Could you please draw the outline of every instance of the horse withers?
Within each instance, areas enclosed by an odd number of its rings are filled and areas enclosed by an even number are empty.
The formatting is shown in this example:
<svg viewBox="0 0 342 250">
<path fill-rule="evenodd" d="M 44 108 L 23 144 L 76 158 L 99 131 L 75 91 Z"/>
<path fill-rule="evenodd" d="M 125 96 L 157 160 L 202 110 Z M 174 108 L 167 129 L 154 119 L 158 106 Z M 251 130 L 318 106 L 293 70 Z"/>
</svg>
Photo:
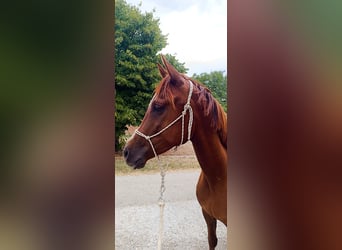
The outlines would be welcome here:
<svg viewBox="0 0 342 250">
<path fill-rule="evenodd" d="M 217 246 L 216 225 L 218 220 L 227 225 L 227 170 L 228 166 L 227 143 L 227 116 L 223 109 L 207 88 L 198 82 L 180 73 L 162 56 L 162 60 L 165 68 L 158 64 L 159 71 L 163 78 L 157 86 L 153 97 L 149 105 L 141 124 L 134 134 L 128 141 L 124 149 L 124 156 L 127 164 L 135 169 L 143 168 L 148 160 L 159 155 L 176 146 L 183 144 L 190 139 L 202 170 L 197 185 L 196 192 L 197 198 L 202 208 L 202 212 L 207 225 L 209 249 L 213 249 Z"/>
</svg>

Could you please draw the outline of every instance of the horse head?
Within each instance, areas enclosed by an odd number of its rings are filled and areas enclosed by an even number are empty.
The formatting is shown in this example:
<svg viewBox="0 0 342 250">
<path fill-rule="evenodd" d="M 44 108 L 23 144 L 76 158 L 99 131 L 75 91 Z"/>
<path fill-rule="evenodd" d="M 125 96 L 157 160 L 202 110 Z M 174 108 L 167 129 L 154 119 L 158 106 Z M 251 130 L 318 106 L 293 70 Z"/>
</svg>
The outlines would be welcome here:
<svg viewBox="0 0 342 250">
<path fill-rule="evenodd" d="M 127 142 L 124 148 L 124 157 L 128 165 L 134 168 L 143 168 L 148 160 L 165 152 L 173 147 L 177 146 L 186 142 L 185 138 L 190 139 L 191 134 L 192 116 L 191 102 L 192 88 L 192 83 L 186 76 L 180 73 L 162 56 L 164 67 L 158 63 L 159 71 L 162 79 L 157 86 L 153 97 L 150 102 L 144 117 L 139 127 Z"/>
</svg>

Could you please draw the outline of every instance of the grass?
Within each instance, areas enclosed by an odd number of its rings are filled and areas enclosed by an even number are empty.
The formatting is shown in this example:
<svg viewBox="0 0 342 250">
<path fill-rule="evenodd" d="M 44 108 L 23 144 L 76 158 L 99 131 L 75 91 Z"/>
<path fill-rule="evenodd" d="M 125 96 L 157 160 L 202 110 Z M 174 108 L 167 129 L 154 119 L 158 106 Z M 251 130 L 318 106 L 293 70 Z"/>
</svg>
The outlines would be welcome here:
<svg viewBox="0 0 342 250">
<path fill-rule="evenodd" d="M 185 169 L 199 169 L 200 167 L 195 155 L 173 155 L 173 156 L 170 155 L 166 156 L 160 156 L 161 163 L 165 166 L 168 162 L 167 171 Z M 118 175 L 132 174 L 143 173 L 152 173 L 159 172 L 159 167 L 157 159 L 150 159 L 146 164 L 144 168 L 135 170 L 130 167 L 125 163 L 124 159 L 120 156 L 115 156 L 115 174 Z"/>
</svg>

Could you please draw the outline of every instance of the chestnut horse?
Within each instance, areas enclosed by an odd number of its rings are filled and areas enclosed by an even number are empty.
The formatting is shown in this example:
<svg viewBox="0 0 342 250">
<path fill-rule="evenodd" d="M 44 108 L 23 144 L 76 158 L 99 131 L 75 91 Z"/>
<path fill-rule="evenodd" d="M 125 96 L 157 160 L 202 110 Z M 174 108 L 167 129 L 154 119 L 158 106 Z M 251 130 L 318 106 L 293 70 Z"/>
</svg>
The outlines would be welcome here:
<svg viewBox="0 0 342 250">
<path fill-rule="evenodd" d="M 162 56 L 162 60 L 165 68 L 158 64 L 159 71 L 163 79 L 158 85 L 155 90 L 155 94 L 150 103 L 140 126 L 135 133 L 128 141 L 124 149 L 124 156 L 127 164 L 135 169 L 144 168 L 146 161 L 176 146 L 178 146 L 186 142 L 185 138 L 192 141 L 193 147 L 202 170 L 197 184 L 196 195 L 201 206 L 203 215 L 207 224 L 209 248 L 214 249 L 217 244 L 216 229 L 217 220 L 219 220 L 227 226 L 227 169 L 228 165 L 227 146 L 227 116 L 218 102 L 214 98 L 208 89 L 201 84 L 180 73 Z"/>
</svg>

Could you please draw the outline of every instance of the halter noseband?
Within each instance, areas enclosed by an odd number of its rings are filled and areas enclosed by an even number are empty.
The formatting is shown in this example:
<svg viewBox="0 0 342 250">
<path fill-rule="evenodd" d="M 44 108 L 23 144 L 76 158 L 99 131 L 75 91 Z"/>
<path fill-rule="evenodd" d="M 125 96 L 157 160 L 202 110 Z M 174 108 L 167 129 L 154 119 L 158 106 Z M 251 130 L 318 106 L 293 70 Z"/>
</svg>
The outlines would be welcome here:
<svg viewBox="0 0 342 250">
<path fill-rule="evenodd" d="M 188 142 L 190 139 L 191 135 L 191 131 L 193 120 L 193 111 L 191 106 L 190 103 L 193 90 L 193 84 L 189 79 L 189 92 L 186 104 L 185 104 L 182 112 L 180 116 L 179 116 L 172 122 L 167 126 L 158 132 L 152 135 L 148 136 L 144 134 L 137 129 L 135 130 L 135 134 L 136 134 L 146 139 L 150 144 L 152 149 L 155 156 L 155 157 L 159 158 L 159 156 L 158 156 L 151 140 L 151 138 L 158 136 L 160 134 L 176 123 L 179 119 L 182 119 L 182 128 L 181 141 L 179 145 L 179 146 L 183 144 L 184 134 L 184 118 L 188 110 L 189 112 L 188 135 Z"/>
</svg>

